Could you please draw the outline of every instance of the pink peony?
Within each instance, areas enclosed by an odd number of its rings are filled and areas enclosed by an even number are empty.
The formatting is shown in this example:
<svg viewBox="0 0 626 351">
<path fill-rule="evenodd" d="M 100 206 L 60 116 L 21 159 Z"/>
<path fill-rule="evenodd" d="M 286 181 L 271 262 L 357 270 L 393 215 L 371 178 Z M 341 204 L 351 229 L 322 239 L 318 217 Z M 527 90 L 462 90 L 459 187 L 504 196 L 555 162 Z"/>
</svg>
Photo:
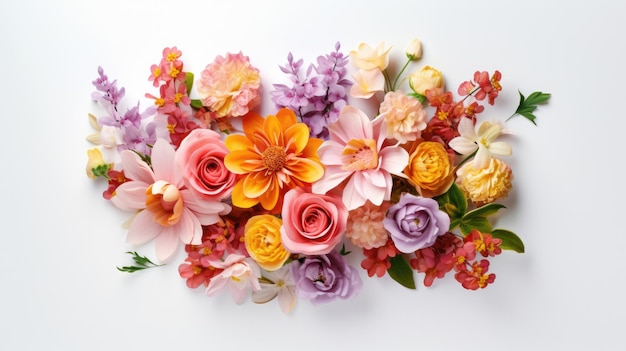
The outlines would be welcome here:
<svg viewBox="0 0 626 351">
<path fill-rule="evenodd" d="M 281 229 L 281 238 L 283 246 L 290 252 L 308 255 L 320 255 L 329 253 L 341 240 L 346 227 L 348 212 L 340 198 L 332 195 L 323 195 L 308 193 L 300 188 L 295 188 L 285 193 L 282 213 L 283 225 Z"/>
<path fill-rule="evenodd" d="M 205 70 L 202 72 L 201 77 L 197 82 L 197 89 L 202 101 L 203 105 L 208 107 L 211 111 L 216 113 L 216 118 L 225 117 L 237 117 L 245 115 L 260 102 L 259 91 L 261 86 L 260 79 L 259 70 L 250 65 L 249 58 L 241 53 L 233 54 L 228 53 L 225 57 L 217 56 L 214 62 L 206 66 Z"/>
<path fill-rule="evenodd" d="M 385 120 L 389 136 L 402 143 L 409 141 L 413 141 L 420 137 L 421 133 L 426 127 L 427 114 L 418 100 L 399 91 L 393 91 L 386 94 L 383 102 L 380 106 L 380 113 L 384 115 Z"/>
<path fill-rule="evenodd" d="M 350 211 L 348 219 L 348 226 L 346 232 L 346 237 L 350 239 L 353 244 L 364 249 L 371 249 L 380 247 L 386 244 L 389 236 L 383 225 L 383 220 L 390 205 L 386 200 L 381 206 L 374 206 L 369 200 L 366 204 L 354 210 Z"/>
<path fill-rule="evenodd" d="M 391 175 L 393 174 L 404 178 L 403 171 L 407 165 L 409 156 L 406 150 L 396 145 L 390 145 L 384 144 L 388 132 L 384 124 L 383 115 L 372 121 L 360 110 L 352 106 L 346 106 L 341 111 L 338 120 L 329 126 L 330 135 L 328 140 L 323 143 L 318 150 L 319 158 L 326 167 L 323 178 L 311 185 L 314 193 L 323 194 L 337 187 L 348 179 L 343 190 L 342 200 L 349 211 L 364 205 L 368 199 L 375 205 L 381 205 L 384 200 L 390 200 L 391 192 L 393 183 Z"/>
<path fill-rule="evenodd" d="M 200 199 L 215 200 L 219 201 L 230 196 L 232 190 L 237 180 L 237 175 L 229 171 L 224 164 L 224 158 L 229 151 L 226 147 L 219 134 L 209 129 L 194 129 L 188 136 L 184 138 L 176 152 L 175 161 L 177 166 L 181 171 L 184 182 L 191 192 Z"/>
<path fill-rule="evenodd" d="M 218 222 L 221 215 L 227 214 L 231 209 L 228 205 L 215 201 L 198 201 L 184 185 L 183 179 L 174 167 L 175 150 L 168 142 L 159 138 L 154 145 L 151 156 L 152 167 L 140 158 L 135 152 L 127 150 L 121 152 L 123 170 L 127 178 L 132 179 L 120 185 L 111 199 L 114 205 L 124 210 L 133 211 L 140 211 L 133 217 L 127 236 L 127 242 L 134 245 L 141 245 L 155 238 L 156 257 L 162 261 L 168 260 L 176 250 L 180 242 L 197 245 L 201 244 L 202 232 L 202 225 L 208 225 Z"/>
</svg>

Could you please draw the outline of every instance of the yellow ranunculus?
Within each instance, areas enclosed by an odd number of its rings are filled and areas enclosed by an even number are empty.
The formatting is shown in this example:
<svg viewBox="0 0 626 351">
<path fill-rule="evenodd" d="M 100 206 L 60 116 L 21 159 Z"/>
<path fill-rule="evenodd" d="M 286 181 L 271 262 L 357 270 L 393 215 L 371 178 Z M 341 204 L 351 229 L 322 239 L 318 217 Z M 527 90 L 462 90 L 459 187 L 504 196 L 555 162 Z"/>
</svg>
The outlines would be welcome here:
<svg viewBox="0 0 626 351">
<path fill-rule="evenodd" d="M 444 85 L 444 79 L 440 71 L 432 67 L 428 66 L 424 66 L 419 70 L 415 72 L 409 76 L 409 84 L 412 90 L 416 93 L 425 96 L 426 94 L 426 90 L 439 89 L 443 89 Z"/>
<path fill-rule="evenodd" d="M 282 220 L 272 215 L 265 214 L 254 216 L 248 220 L 245 226 L 245 247 L 251 257 L 265 270 L 272 271 L 276 270 L 283 266 L 291 254 L 282 246 L 280 228 L 282 225 Z"/>
<path fill-rule="evenodd" d="M 463 165 L 457 172 L 458 177 L 457 181 L 460 187 L 471 201 L 478 206 L 490 203 L 498 199 L 506 197 L 512 185 L 513 176 L 511 168 L 505 163 L 499 159 L 491 158 L 486 168 L 478 169 L 474 168 L 473 160 Z"/>
<path fill-rule="evenodd" d="M 454 180 L 454 176 L 453 167 L 450 161 L 448 154 L 442 144 L 437 142 L 425 141 L 418 144 L 410 155 L 408 165 L 405 172 L 411 182 L 422 196 L 428 197 L 432 197 L 440 195 L 446 192 L 452 184 Z"/>
</svg>

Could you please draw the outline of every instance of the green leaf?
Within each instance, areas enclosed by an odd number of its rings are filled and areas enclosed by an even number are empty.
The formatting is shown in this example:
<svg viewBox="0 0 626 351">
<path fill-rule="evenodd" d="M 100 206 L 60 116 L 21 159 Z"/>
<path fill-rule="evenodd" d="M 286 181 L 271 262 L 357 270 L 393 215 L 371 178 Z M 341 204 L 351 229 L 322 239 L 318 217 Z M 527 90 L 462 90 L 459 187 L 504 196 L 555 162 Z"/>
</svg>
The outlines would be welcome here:
<svg viewBox="0 0 626 351">
<path fill-rule="evenodd" d="M 136 252 L 129 251 L 125 253 L 133 256 L 133 260 L 137 266 L 130 266 L 116 267 L 119 271 L 131 273 L 141 270 L 149 268 L 158 267 L 164 265 L 154 264 L 151 260 L 144 256 L 141 256 Z"/>
<path fill-rule="evenodd" d="M 516 234 L 508 230 L 502 229 L 496 229 L 491 232 L 492 237 L 497 238 L 502 240 L 500 247 L 506 250 L 511 250 L 520 253 L 524 253 L 525 249 L 523 242 Z"/>
<path fill-rule="evenodd" d="M 455 220 L 461 219 L 465 214 L 467 210 L 467 200 L 462 190 L 454 183 L 453 183 L 449 190 L 445 193 L 435 198 L 439 205 L 440 210 L 446 212 L 450 217 L 451 221 L 450 230 L 454 229 L 453 223 L 457 223 Z"/>
<path fill-rule="evenodd" d="M 492 227 L 490 223 L 486 217 L 482 217 L 478 216 L 480 217 L 464 218 L 462 219 L 460 225 L 460 229 L 463 235 L 467 235 L 474 229 L 475 229 L 483 233 L 491 233 Z"/>
<path fill-rule="evenodd" d="M 194 108 L 199 109 L 203 106 L 202 103 L 202 101 L 198 99 L 191 99 L 190 105 Z"/>
<path fill-rule="evenodd" d="M 516 115 L 520 115 L 530 120 L 534 124 L 536 125 L 535 121 L 536 117 L 534 113 L 538 105 L 546 103 L 550 98 L 552 94 L 537 91 L 532 93 L 526 98 L 524 96 L 519 90 L 520 99 L 518 107 L 514 114 L 509 117 L 507 121 Z"/>
<path fill-rule="evenodd" d="M 507 208 L 503 205 L 494 203 L 490 203 L 490 204 L 485 205 L 468 212 L 464 215 L 463 219 L 470 219 L 476 217 L 487 217 L 494 214 L 499 210 L 503 208 Z"/>
<path fill-rule="evenodd" d="M 192 89 L 194 78 L 194 77 L 193 73 L 189 72 L 186 72 L 185 83 L 187 94 L 189 96 Z"/>
<path fill-rule="evenodd" d="M 394 257 L 390 258 L 391 267 L 386 271 L 389 273 L 390 277 L 403 286 L 410 289 L 416 289 L 413 271 L 403 255 L 397 255 Z"/>
<path fill-rule="evenodd" d="M 351 253 L 351 251 L 346 251 L 345 244 L 342 244 L 342 249 L 341 247 L 340 254 L 343 256 L 345 256 Z"/>
<path fill-rule="evenodd" d="M 409 93 L 407 95 L 416 99 L 421 103 L 423 104 L 426 100 L 426 97 L 423 95 L 416 93 Z"/>
</svg>

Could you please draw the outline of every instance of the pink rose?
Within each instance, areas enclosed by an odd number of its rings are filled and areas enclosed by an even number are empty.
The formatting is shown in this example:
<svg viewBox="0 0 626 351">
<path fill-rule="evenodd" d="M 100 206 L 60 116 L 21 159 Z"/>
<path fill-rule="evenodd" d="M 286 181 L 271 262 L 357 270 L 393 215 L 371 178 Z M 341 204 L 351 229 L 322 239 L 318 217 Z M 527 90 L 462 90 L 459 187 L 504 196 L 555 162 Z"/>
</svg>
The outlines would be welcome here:
<svg viewBox="0 0 626 351">
<path fill-rule="evenodd" d="M 283 225 L 281 229 L 281 238 L 283 246 L 290 252 L 308 255 L 319 255 L 328 254 L 341 240 L 347 225 L 348 212 L 340 197 L 308 193 L 300 188 L 295 188 L 285 193 L 282 213 Z"/>
<path fill-rule="evenodd" d="M 176 152 L 175 161 L 182 174 L 185 184 L 192 192 L 197 197 L 201 199 L 221 200 L 229 196 L 237 180 L 237 175 L 229 171 L 224 164 L 224 158 L 228 151 L 219 134 L 209 129 L 194 129 L 188 136 L 184 138 Z"/>
</svg>

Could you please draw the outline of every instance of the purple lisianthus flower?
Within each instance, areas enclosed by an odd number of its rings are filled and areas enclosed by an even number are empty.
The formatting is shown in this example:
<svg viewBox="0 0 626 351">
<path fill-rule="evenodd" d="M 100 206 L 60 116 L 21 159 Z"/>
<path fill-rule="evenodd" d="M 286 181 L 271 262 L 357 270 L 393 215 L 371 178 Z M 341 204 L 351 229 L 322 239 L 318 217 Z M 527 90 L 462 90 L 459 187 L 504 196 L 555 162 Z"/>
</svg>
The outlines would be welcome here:
<svg viewBox="0 0 626 351">
<path fill-rule="evenodd" d="M 293 278 L 296 283 L 296 293 L 300 298 L 309 300 L 314 304 L 326 303 L 338 298 L 343 299 L 347 299 L 357 294 L 362 287 L 362 282 L 356 269 L 350 266 L 342 255 L 335 250 L 325 255 L 308 256 L 301 262 L 295 260 L 291 266 L 291 273 Z"/>
<path fill-rule="evenodd" d="M 386 217 L 383 221 L 384 228 L 388 231 L 393 242 L 400 252 L 406 253 L 410 253 L 420 249 L 432 246 L 435 242 L 438 236 L 445 234 L 449 230 L 450 218 L 446 213 L 440 210 L 437 201 L 432 199 L 406 193 L 402 195 L 398 203 L 391 206 Z"/>
</svg>

